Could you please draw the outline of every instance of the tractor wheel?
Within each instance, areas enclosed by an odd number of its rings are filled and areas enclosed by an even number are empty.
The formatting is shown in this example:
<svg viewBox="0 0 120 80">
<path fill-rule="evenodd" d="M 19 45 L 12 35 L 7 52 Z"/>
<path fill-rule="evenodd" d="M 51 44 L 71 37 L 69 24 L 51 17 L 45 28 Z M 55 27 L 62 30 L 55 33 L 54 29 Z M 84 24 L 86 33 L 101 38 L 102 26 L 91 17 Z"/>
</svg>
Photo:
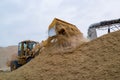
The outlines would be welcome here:
<svg viewBox="0 0 120 80">
<path fill-rule="evenodd" d="M 20 67 L 20 64 L 18 64 L 18 61 L 12 61 L 10 67 L 11 71 L 15 70 Z"/>
</svg>

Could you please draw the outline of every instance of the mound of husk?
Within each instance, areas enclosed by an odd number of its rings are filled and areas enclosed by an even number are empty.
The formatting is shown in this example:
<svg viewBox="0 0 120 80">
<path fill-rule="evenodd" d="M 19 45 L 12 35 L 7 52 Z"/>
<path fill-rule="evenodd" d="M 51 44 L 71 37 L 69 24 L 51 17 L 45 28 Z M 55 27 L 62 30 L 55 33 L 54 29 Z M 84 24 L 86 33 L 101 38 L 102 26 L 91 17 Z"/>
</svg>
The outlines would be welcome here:
<svg viewBox="0 0 120 80">
<path fill-rule="evenodd" d="M 0 76 L 1 80 L 120 80 L 120 31 L 112 33 L 101 37 L 90 42 L 83 44 L 78 48 L 75 50 L 71 52 L 67 52 L 66 54 L 59 54 L 59 50 L 58 53 L 56 49 L 49 50 L 46 50 L 44 51 L 33 60 L 24 66 L 18 69 L 17 70 L 7 74 L 1 74 Z M 55 54 L 52 54 L 53 53 Z"/>
<path fill-rule="evenodd" d="M 89 42 L 86 42 L 86 41 L 83 37 L 80 31 L 78 31 L 72 34 L 73 33 L 69 31 L 71 30 L 66 29 L 65 24 L 57 24 L 61 29 L 57 29 L 57 27 L 55 28 L 57 33 L 56 36 L 49 37 L 46 41 L 46 46 L 42 50 L 38 56 L 25 65 L 14 71 L 6 74 L 0 74 L 0 79 L 3 80 L 120 80 L 120 31 L 115 32 L 108 34 Z M 74 31 L 76 29 L 75 27 Z"/>
</svg>

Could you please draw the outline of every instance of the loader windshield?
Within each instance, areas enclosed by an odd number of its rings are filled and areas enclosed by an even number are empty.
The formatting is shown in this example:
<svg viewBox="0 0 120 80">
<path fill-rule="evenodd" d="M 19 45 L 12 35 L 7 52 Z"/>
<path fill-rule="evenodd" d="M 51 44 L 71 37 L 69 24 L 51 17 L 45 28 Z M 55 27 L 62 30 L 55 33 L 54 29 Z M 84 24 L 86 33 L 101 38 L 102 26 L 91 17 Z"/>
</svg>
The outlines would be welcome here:
<svg viewBox="0 0 120 80">
<path fill-rule="evenodd" d="M 18 56 L 22 54 L 28 49 L 31 51 L 37 43 L 35 42 L 20 42 L 18 46 Z"/>
<path fill-rule="evenodd" d="M 22 47 L 22 44 L 20 42 L 18 46 L 18 51 L 20 51 Z"/>
<path fill-rule="evenodd" d="M 18 56 L 19 56 L 22 50 L 22 43 L 19 43 L 18 46 Z"/>
<path fill-rule="evenodd" d="M 31 51 L 33 49 L 36 44 L 35 42 L 30 42 L 32 43 L 28 43 L 28 47 Z"/>
</svg>

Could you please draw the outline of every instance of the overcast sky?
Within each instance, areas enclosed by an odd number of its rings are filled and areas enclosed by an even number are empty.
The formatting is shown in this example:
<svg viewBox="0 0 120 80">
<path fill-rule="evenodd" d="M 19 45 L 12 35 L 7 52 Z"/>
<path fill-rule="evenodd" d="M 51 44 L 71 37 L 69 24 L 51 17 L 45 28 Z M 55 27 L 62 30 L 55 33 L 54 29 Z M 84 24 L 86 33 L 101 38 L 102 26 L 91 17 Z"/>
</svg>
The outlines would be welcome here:
<svg viewBox="0 0 120 80">
<path fill-rule="evenodd" d="M 55 17 L 56 17 L 71 23 L 77 26 L 84 35 L 86 38 L 87 34 L 87 30 L 88 28 L 91 24 L 106 20 L 116 19 L 120 18 L 120 0 L 0 0 L 0 46 L 4 46 L 15 45 L 22 40 L 30 39 L 33 40 L 40 41 L 46 38 L 47 36 L 47 30 L 49 25 Z"/>
</svg>

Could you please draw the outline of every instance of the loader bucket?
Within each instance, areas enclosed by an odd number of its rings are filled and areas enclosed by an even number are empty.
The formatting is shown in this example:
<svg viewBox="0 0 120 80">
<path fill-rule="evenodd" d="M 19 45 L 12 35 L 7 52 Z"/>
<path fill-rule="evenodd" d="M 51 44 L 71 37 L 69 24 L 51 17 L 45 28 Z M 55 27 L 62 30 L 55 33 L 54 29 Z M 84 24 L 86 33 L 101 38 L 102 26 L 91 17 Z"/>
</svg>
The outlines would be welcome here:
<svg viewBox="0 0 120 80">
<path fill-rule="evenodd" d="M 55 18 L 51 24 L 49 26 L 48 31 L 48 35 L 49 37 L 61 35 L 73 36 L 74 35 L 81 34 L 82 36 L 82 34 L 78 28 L 74 25 L 72 24 L 59 19 Z"/>
<path fill-rule="evenodd" d="M 74 47 L 79 46 L 79 44 L 80 44 L 86 41 L 84 37 L 83 36 L 83 35 L 78 28 L 74 25 L 65 21 L 55 18 L 49 26 L 48 31 L 48 33 L 47 46 L 51 46 L 49 49 L 53 47 L 58 48 L 60 51 L 61 47 L 62 49 Z"/>
</svg>

